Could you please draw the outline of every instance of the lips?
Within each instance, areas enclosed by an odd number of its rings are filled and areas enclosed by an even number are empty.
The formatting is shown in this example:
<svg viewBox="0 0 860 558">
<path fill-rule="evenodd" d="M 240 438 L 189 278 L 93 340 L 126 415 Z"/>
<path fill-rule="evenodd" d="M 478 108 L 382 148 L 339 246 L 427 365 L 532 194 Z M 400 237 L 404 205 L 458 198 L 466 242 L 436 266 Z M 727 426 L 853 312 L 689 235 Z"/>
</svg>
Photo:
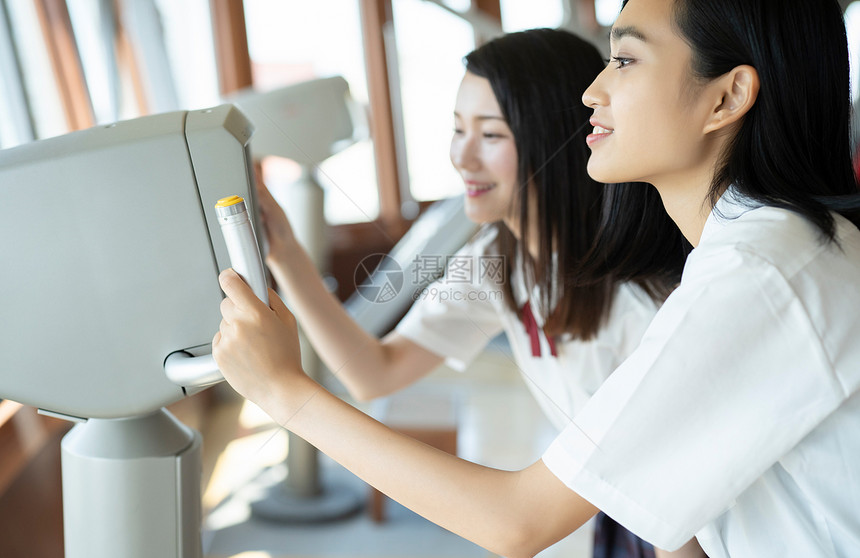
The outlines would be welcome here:
<svg viewBox="0 0 860 558">
<path fill-rule="evenodd" d="M 590 123 L 593 125 L 593 132 L 586 137 L 586 142 L 590 147 L 607 138 L 614 133 L 614 129 L 607 128 L 592 120 Z"/>
<path fill-rule="evenodd" d="M 481 195 L 495 188 L 496 184 L 494 183 L 481 182 L 469 180 L 465 180 L 466 190 L 466 195 L 469 197 L 476 197 Z"/>
</svg>

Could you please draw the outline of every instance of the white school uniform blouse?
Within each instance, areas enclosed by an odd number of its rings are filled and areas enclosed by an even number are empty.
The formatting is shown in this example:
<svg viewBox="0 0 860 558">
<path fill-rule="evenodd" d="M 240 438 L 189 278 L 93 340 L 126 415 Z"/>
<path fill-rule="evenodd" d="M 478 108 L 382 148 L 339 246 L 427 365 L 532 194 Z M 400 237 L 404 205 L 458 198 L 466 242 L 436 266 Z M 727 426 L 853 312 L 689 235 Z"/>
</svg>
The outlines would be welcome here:
<svg viewBox="0 0 860 558">
<path fill-rule="evenodd" d="M 495 227 L 485 227 L 476 238 L 455 255 L 445 276 L 428 287 L 395 329 L 398 333 L 436 354 L 445 357 L 448 366 L 462 371 L 498 333 L 504 331 L 509 341 L 515 361 L 528 387 L 546 415 L 559 431 L 569 424 L 571 419 L 617 366 L 635 349 L 657 309 L 657 305 L 639 286 L 625 284 L 619 286 L 605 326 L 600 329 L 595 338 L 585 342 L 566 334 L 554 341 L 558 357 L 551 356 L 551 348 L 542 330 L 543 320 L 540 315 L 534 315 L 539 328 L 540 356 L 533 356 L 532 341 L 518 315 L 509 308 L 502 295 L 503 286 L 490 274 L 483 273 L 481 262 L 499 260 L 495 248 L 496 232 Z M 516 272 L 511 279 L 518 308 L 526 301 L 524 284 L 520 275 Z M 454 268 L 454 262 L 473 263 L 472 275 L 468 277 Z"/>
<path fill-rule="evenodd" d="M 542 457 L 545 464 L 566 485 L 639 536 L 662 548 L 676 548 L 695 534 L 709 557 L 860 557 L 860 243 L 860 232 L 846 220 L 836 215 L 838 245 L 823 243 L 816 227 L 793 212 L 769 207 L 743 208 L 730 192 L 716 206 L 727 219 L 711 213 L 698 246 L 688 258 L 680 286 L 661 307 L 637 350 L 613 374 Z"/>
</svg>

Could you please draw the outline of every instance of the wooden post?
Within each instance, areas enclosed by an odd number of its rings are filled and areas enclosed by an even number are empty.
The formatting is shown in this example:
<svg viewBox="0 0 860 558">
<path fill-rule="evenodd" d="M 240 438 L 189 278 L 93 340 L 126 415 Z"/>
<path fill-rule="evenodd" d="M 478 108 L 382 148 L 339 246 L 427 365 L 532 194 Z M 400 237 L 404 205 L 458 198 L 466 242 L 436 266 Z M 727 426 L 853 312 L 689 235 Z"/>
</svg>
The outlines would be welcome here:
<svg viewBox="0 0 860 558">
<path fill-rule="evenodd" d="M 380 221 L 389 226 L 402 221 L 401 210 L 402 199 L 399 186 L 396 146 L 389 77 L 389 73 L 384 35 L 387 27 L 393 25 L 391 0 L 360 0 L 360 7 L 370 108 L 369 122 L 371 135 L 373 140 L 380 204 Z"/>
<path fill-rule="evenodd" d="M 485 15 L 496 20 L 501 24 L 502 18 L 500 0 L 471 0 L 473 9 L 477 9 Z M 485 43 L 489 38 L 484 36 L 476 30 L 475 33 L 475 45 L 479 46 Z"/>
<path fill-rule="evenodd" d="M 78 130 L 93 126 L 95 119 L 74 35 L 68 10 L 64 0 L 35 0 L 35 6 L 49 58 L 54 74 L 59 94 L 70 130 Z"/>
<path fill-rule="evenodd" d="M 220 94 L 225 95 L 251 86 L 253 82 L 245 21 L 243 0 L 210 0 L 213 26 L 213 34 L 219 78 Z"/>
</svg>

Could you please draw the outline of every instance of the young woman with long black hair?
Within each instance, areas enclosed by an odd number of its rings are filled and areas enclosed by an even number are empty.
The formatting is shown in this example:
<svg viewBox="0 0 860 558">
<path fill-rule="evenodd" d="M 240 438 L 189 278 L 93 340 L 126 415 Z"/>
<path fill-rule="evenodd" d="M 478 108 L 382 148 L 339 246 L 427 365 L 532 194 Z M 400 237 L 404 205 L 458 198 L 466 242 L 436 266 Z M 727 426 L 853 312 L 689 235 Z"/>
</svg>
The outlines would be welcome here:
<svg viewBox="0 0 860 558">
<path fill-rule="evenodd" d="M 614 372 L 536 464 L 511 473 L 482 467 L 427 449 L 345 406 L 303 375 L 295 347 L 282 341 L 294 337 L 294 319 L 276 299 L 272 310 L 259 303 L 235 275 L 226 271 L 221 282 L 229 297 L 214 353 L 230 383 L 285 425 L 394 498 L 436 522 L 506 556 L 531 555 L 575 529 L 600 509 L 640 536 L 661 547 L 676 548 L 694 534 L 710 558 L 777 556 L 860 556 L 860 362 L 860 205 L 850 159 L 847 42 L 840 8 L 834 0 L 628 0 L 611 32 L 612 61 L 583 96 L 593 112 L 589 174 L 600 181 L 642 181 L 653 184 L 670 216 L 693 246 L 679 287 L 665 301 L 635 352 Z M 606 222 L 621 228 L 637 224 L 608 213 Z"/>
<path fill-rule="evenodd" d="M 429 287 L 392 333 L 379 340 L 364 332 L 325 288 L 311 261 L 293 235 L 283 211 L 264 187 L 259 190 L 270 248 L 267 263 L 317 353 L 356 399 L 366 400 L 391 393 L 417 381 L 443 362 L 462 371 L 498 333 L 505 333 L 525 383 L 555 427 L 561 431 L 609 375 L 636 347 L 660 303 L 679 280 L 685 251 L 683 238 L 662 210 L 657 194 L 643 190 L 636 202 L 650 206 L 659 217 L 650 233 L 605 250 L 607 255 L 635 252 L 640 258 L 633 271 L 622 279 L 610 272 L 587 284 L 570 281 L 591 248 L 598 230 L 605 188 L 587 175 L 589 112 L 577 99 L 605 65 L 595 46 L 563 30 L 537 29 L 505 35 L 487 43 L 465 56 L 466 72 L 456 96 L 450 157 L 466 188 L 465 211 L 470 220 L 485 226 L 451 261 L 457 268 Z M 654 550 L 603 515 L 596 524 L 596 550 L 629 547 L 630 552 L 609 552 L 606 558 L 649 558 Z M 648 257 L 659 246 L 665 257 Z"/>
</svg>

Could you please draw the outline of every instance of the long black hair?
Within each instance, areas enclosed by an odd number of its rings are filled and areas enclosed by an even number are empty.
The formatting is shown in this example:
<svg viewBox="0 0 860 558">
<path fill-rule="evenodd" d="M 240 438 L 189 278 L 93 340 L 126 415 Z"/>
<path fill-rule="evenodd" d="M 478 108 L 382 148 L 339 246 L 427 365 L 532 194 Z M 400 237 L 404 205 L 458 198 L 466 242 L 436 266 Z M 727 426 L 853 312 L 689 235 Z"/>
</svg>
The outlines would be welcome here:
<svg viewBox="0 0 860 558">
<path fill-rule="evenodd" d="M 586 168 L 589 152 L 585 139 L 590 130 L 589 119 L 592 112 L 581 103 L 582 94 L 604 67 L 604 59 L 592 44 L 564 30 L 533 29 L 503 36 L 480 47 L 465 57 L 467 71 L 488 80 L 514 138 L 517 152 L 519 193 L 512 207 L 521 226 L 519 240 L 501 223 L 497 223 L 500 250 L 505 259 L 509 278 L 515 261 L 519 261 L 528 293 L 537 287 L 539 311 L 546 317 L 546 332 L 552 336 L 566 331 L 577 338 L 589 339 L 600 329 L 611 305 L 618 275 L 606 272 L 590 274 L 587 280 L 579 280 L 577 272 L 587 255 L 606 248 L 608 254 L 600 260 L 604 262 L 622 262 L 638 249 L 649 250 L 654 239 L 633 238 L 633 244 L 623 245 L 617 241 L 598 243 L 598 231 L 608 229 L 602 221 L 605 187 L 588 176 Z M 663 258 L 656 267 L 649 263 L 622 275 L 648 286 L 651 294 L 663 297 L 679 274 L 684 259 Z M 679 234 L 668 216 L 659 236 Z M 533 259 L 529 252 L 530 234 L 537 230 L 537 255 Z M 506 302 L 516 311 L 512 287 L 509 280 L 505 286 Z M 629 195 L 640 196 L 638 188 Z M 656 210 L 665 215 L 661 204 Z"/>
<path fill-rule="evenodd" d="M 692 246 L 666 212 L 661 196 L 652 185 L 645 183 L 606 184 L 600 226 L 591 249 L 585 257 L 581 265 L 568 276 L 568 283 L 589 284 L 601 283 L 609 278 L 613 281 L 630 281 L 638 284 L 655 300 L 665 299 L 680 281 L 682 270 Z"/>
<path fill-rule="evenodd" d="M 833 209 L 860 227 L 860 208 L 857 185 L 851 162 L 849 65 L 846 32 L 841 9 L 836 0 L 674 0 L 674 25 L 692 50 L 691 72 L 696 80 L 707 81 L 722 75 L 740 65 L 751 65 L 759 74 L 760 88 L 756 102 L 745 116 L 736 135 L 728 145 L 718 163 L 709 194 L 712 206 L 729 184 L 754 201 L 799 212 L 814 223 L 828 240 L 834 237 Z"/>
</svg>

